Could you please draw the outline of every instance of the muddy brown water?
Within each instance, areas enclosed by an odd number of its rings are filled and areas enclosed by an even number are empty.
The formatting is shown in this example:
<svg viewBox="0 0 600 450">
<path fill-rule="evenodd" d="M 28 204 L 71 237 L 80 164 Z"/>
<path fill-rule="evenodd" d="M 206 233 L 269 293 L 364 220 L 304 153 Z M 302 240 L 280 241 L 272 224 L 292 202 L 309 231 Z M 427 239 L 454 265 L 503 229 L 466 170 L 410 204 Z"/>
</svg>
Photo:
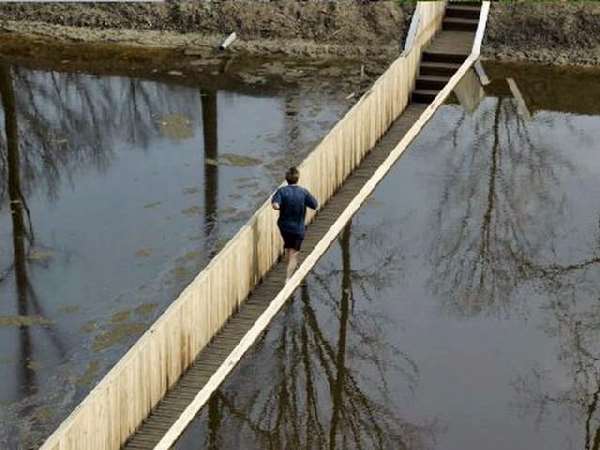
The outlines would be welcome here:
<svg viewBox="0 0 600 450">
<path fill-rule="evenodd" d="M 515 449 L 582 450 L 600 446 L 600 158 L 600 106 L 589 101 L 588 94 L 598 90 L 600 74 L 516 66 L 488 66 L 489 74 L 498 74 L 479 103 L 454 100 L 443 106 L 361 209 L 264 334 L 181 437 L 176 449 L 381 449 L 498 450 Z M 520 106 L 504 77 L 513 77 L 525 103 Z M 551 97 L 561 91 L 564 102 Z"/>
<path fill-rule="evenodd" d="M 0 139 L 0 423 L 0 448 L 29 448 L 49 434 L 238 228 L 242 225 L 282 179 L 284 168 L 300 162 L 349 106 L 346 94 L 330 81 L 315 89 L 320 77 L 313 72 L 311 87 L 298 83 L 275 89 L 263 79 L 228 84 L 227 89 L 217 90 L 203 84 L 165 82 L 125 76 L 101 76 L 5 65 L 0 67 L 2 133 Z"/>
</svg>

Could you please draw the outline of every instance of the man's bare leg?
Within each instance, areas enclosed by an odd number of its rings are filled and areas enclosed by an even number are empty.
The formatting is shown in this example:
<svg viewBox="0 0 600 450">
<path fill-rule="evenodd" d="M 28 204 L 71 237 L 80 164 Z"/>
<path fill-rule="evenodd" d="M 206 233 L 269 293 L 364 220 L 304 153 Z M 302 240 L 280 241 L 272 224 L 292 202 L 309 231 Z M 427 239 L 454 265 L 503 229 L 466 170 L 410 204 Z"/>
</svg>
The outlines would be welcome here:
<svg viewBox="0 0 600 450">
<path fill-rule="evenodd" d="M 287 256 L 287 263 L 286 278 L 286 282 L 290 279 L 296 268 L 297 264 L 297 259 L 298 251 L 293 249 L 288 249 L 286 250 Z"/>
</svg>

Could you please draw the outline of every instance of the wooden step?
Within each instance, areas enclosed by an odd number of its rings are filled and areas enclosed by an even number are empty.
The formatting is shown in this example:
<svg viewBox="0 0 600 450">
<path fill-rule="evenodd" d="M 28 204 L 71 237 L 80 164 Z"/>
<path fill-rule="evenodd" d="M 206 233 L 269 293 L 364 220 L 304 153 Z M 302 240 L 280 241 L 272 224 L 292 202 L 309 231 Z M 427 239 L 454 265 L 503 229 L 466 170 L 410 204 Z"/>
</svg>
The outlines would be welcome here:
<svg viewBox="0 0 600 450">
<path fill-rule="evenodd" d="M 461 64 L 455 63 L 451 63 L 431 62 L 423 61 L 420 66 L 420 75 L 425 75 L 446 76 L 450 77 L 457 71 Z"/>
<path fill-rule="evenodd" d="M 440 90 L 448 83 L 449 77 L 447 76 L 422 75 L 420 75 L 416 81 L 416 90 Z"/>
<path fill-rule="evenodd" d="M 467 58 L 468 54 L 453 53 L 425 51 L 422 57 L 422 61 L 438 62 L 449 63 L 457 63 L 461 64 Z"/>
<path fill-rule="evenodd" d="M 430 104 L 435 98 L 439 92 L 439 90 L 423 89 L 418 89 L 412 92 L 412 101 L 415 103 L 421 103 Z"/>
<path fill-rule="evenodd" d="M 478 19 L 469 19 L 450 17 L 446 17 L 443 21 L 443 30 L 466 31 L 476 31 L 479 23 Z"/>
<path fill-rule="evenodd" d="M 478 19 L 480 15 L 480 6 L 467 6 L 450 3 L 446 8 L 445 13 L 445 17 L 461 18 L 472 19 Z"/>
</svg>

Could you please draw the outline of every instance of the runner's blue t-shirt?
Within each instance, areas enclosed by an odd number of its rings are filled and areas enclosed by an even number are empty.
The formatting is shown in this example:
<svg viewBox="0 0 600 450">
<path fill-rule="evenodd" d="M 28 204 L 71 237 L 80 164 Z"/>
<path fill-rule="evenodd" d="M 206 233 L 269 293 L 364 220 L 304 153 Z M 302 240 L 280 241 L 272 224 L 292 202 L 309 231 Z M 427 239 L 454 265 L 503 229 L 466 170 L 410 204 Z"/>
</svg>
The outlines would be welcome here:
<svg viewBox="0 0 600 450">
<path fill-rule="evenodd" d="M 291 233 L 303 236 L 305 231 L 305 219 L 306 207 L 313 209 L 318 208 L 318 202 L 307 190 L 297 185 L 288 185 L 278 189 L 272 199 L 272 203 L 279 203 L 280 211 L 279 218 L 277 223 L 282 232 Z"/>
</svg>

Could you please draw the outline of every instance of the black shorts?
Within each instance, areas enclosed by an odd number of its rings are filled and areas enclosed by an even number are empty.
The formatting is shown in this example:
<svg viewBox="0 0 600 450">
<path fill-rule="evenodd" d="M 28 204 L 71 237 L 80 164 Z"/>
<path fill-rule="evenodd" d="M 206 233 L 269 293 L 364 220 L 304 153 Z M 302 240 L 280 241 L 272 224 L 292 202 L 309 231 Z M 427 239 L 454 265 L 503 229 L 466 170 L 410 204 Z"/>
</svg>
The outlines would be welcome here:
<svg viewBox="0 0 600 450">
<path fill-rule="evenodd" d="M 281 230 L 281 234 L 284 241 L 284 249 L 293 249 L 297 251 L 300 251 L 304 236 L 299 234 L 286 232 Z"/>
</svg>

